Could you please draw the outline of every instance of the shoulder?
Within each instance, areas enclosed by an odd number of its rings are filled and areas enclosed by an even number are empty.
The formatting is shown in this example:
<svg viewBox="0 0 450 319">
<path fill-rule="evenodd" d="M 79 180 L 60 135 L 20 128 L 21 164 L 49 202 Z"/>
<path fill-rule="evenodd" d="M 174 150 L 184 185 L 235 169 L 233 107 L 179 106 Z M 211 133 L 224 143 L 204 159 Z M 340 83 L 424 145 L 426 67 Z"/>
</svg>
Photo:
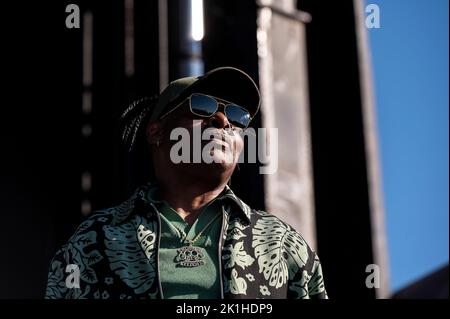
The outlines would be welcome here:
<svg viewBox="0 0 450 319">
<path fill-rule="evenodd" d="M 143 200 L 142 200 L 145 195 L 146 187 L 143 186 L 135 191 L 128 199 L 115 206 L 95 211 L 83 220 L 75 232 L 74 236 L 91 231 L 97 231 L 105 227 L 118 227 L 128 221 L 134 214 L 136 207 L 142 205 Z"/>
<path fill-rule="evenodd" d="M 98 235 L 102 225 L 109 220 L 107 213 L 95 213 L 83 221 L 77 228 L 73 234 L 69 239 L 55 254 L 50 264 L 47 283 L 46 294 L 46 298 L 52 299 L 71 298 L 82 298 L 87 296 L 91 284 L 97 283 L 98 279 L 94 267 L 104 259 L 98 244 Z M 70 289 L 66 283 L 69 273 L 78 274 L 79 278 L 78 285 L 75 289 Z"/>
<path fill-rule="evenodd" d="M 252 230 L 253 236 L 260 240 L 266 239 L 273 241 L 277 241 L 280 243 L 280 247 L 285 251 L 287 255 L 293 257 L 288 259 L 296 263 L 301 267 L 308 266 L 312 267 L 312 263 L 311 259 L 313 259 L 315 254 L 301 234 L 287 223 L 278 217 L 265 211 L 259 210 L 253 210 L 254 213 L 252 217 Z"/>
<path fill-rule="evenodd" d="M 104 209 L 95 211 L 88 216 L 84 218 L 66 242 L 55 254 L 67 262 L 73 261 L 73 259 L 77 259 L 81 255 L 87 250 L 90 250 L 99 244 L 100 240 L 99 239 L 103 234 L 105 229 L 120 227 L 132 214 L 135 204 L 136 194 L 133 194 L 133 196 L 121 204 Z"/>
<path fill-rule="evenodd" d="M 99 287 L 104 284 L 106 274 L 109 274 L 109 264 L 110 252 L 116 249 L 120 249 L 122 242 L 120 238 L 127 236 L 131 231 L 136 230 L 135 224 L 139 224 L 143 217 L 132 214 L 134 201 L 127 201 L 119 205 L 94 212 L 82 221 L 71 236 L 61 248 L 57 251 L 50 264 L 47 283 L 46 298 L 84 298 L 91 296 L 95 287 Z M 73 289 L 68 288 L 66 281 L 71 271 L 78 274 L 79 277 L 78 286 Z"/>
<path fill-rule="evenodd" d="M 299 232 L 278 217 L 264 211 L 253 210 L 255 218 L 253 220 L 253 240 L 260 244 L 266 244 L 265 250 L 270 244 L 274 247 L 279 247 L 282 256 L 281 259 L 285 261 L 289 275 L 289 296 L 293 298 L 327 298 L 320 261 L 316 252 L 310 248 L 307 242 Z"/>
</svg>

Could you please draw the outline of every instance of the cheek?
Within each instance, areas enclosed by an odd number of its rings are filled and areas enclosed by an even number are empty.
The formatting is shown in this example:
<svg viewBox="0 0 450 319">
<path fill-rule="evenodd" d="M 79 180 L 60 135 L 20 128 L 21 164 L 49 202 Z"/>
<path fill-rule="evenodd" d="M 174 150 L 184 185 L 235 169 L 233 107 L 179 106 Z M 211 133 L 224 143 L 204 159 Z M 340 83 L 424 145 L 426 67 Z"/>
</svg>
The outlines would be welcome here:
<svg viewBox="0 0 450 319">
<path fill-rule="evenodd" d="M 168 140 L 173 131 L 178 130 L 187 130 L 191 135 L 193 128 L 193 120 L 186 117 L 179 117 L 175 120 L 168 122 L 165 126 L 165 132 L 164 132 Z"/>
<path fill-rule="evenodd" d="M 234 139 L 234 145 L 236 152 L 240 153 L 243 150 L 244 144 L 243 138 L 239 135 L 237 135 Z"/>
<path fill-rule="evenodd" d="M 190 133 L 192 132 L 194 128 L 201 128 L 202 126 L 202 120 L 192 119 L 192 117 L 184 116 L 185 117 L 181 117 L 175 122 L 174 123 L 173 128 L 182 128 L 187 129 Z"/>
</svg>

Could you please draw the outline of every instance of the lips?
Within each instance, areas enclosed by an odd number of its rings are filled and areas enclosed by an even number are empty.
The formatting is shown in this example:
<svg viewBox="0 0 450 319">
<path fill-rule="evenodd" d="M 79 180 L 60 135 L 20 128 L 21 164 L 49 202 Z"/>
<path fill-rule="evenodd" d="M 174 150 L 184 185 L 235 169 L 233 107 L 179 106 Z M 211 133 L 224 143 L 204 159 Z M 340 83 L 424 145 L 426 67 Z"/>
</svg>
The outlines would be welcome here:
<svg viewBox="0 0 450 319">
<path fill-rule="evenodd" d="M 209 139 L 209 143 L 212 143 L 222 147 L 223 148 L 228 148 L 229 150 L 230 146 L 228 143 L 227 143 L 219 139 L 215 138 L 214 138 L 210 140 Z"/>
<path fill-rule="evenodd" d="M 232 144 L 232 142 L 229 136 L 223 135 L 225 134 L 214 134 L 210 141 L 213 141 L 225 146 L 230 147 Z"/>
</svg>

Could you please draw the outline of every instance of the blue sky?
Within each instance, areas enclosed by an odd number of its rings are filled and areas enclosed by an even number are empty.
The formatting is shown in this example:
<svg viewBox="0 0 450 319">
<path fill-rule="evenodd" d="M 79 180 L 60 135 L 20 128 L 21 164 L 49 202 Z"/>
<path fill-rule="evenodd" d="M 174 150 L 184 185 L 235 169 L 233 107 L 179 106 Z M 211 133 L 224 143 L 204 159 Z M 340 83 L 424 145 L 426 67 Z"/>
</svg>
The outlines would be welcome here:
<svg viewBox="0 0 450 319">
<path fill-rule="evenodd" d="M 447 263 L 449 254 L 449 95 L 449 45 L 448 40 L 449 16 L 449 0 L 382 0 L 374 1 L 366 0 L 366 4 L 376 4 L 380 7 L 381 29 L 368 29 L 371 51 L 377 110 L 377 116 L 383 183 L 390 264 L 391 289 L 395 291 Z"/>
</svg>

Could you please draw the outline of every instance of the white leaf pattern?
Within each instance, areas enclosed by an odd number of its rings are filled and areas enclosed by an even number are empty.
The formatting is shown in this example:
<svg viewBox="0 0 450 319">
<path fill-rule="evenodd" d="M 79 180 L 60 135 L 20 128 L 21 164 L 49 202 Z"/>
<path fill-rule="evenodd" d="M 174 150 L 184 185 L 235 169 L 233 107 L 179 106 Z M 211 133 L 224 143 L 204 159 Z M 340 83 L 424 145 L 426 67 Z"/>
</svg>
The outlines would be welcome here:
<svg viewBox="0 0 450 319">
<path fill-rule="evenodd" d="M 243 224 L 240 218 L 234 218 L 230 223 L 230 225 L 227 231 L 227 239 L 238 240 L 243 237 L 247 237 L 246 236 L 243 232 L 245 229 L 249 227 L 249 225 L 243 225 Z"/>
<path fill-rule="evenodd" d="M 302 237 L 277 218 L 273 216 L 266 216 L 259 219 L 252 231 L 253 235 L 252 247 L 255 248 L 255 256 L 258 260 L 259 272 L 263 274 L 265 279 L 268 280 L 271 287 L 279 288 L 286 284 L 289 275 L 293 277 L 298 270 L 306 264 L 308 257 L 308 253 L 306 243 Z"/>
<path fill-rule="evenodd" d="M 225 265 L 225 269 L 231 268 L 237 265 L 244 269 L 249 266 L 253 263 L 255 259 L 245 252 L 243 245 L 243 242 L 237 242 L 234 247 L 231 244 L 224 248 L 224 251 L 228 251 L 231 253 L 229 254 L 224 254 L 223 259 L 227 261 Z"/>
<path fill-rule="evenodd" d="M 247 285 L 247 283 L 244 278 L 240 277 L 238 277 L 238 273 L 234 268 L 231 273 L 231 278 L 229 284 L 229 288 L 231 293 L 234 294 L 242 294 L 246 295 Z"/>
</svg>

